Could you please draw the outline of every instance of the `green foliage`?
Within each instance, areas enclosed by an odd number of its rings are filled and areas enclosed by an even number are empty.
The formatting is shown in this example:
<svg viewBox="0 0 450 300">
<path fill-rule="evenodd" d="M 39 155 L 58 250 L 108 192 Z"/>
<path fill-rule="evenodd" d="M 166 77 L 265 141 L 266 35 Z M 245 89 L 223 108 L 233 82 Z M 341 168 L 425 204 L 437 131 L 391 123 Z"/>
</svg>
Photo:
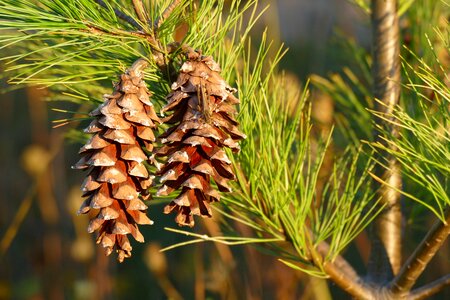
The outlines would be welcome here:
<svg viewBox="0 0 450 300">
<path fill-rule="evenodd" d="M 3 49 L 15 49 L 0 58 L 8 64 L 7 74 L 13 84 L 35 84 L 51 87 L 58 98 L 81 103 L 97 103 L 103 81 L 112 79 L 139 57 L 147 57 L 151 62 L 154 51 L 165 51 L 167 45 L 172 42 L 172 34 L 179 22 L 185 21 L 190 27 L 182 43 L 202 50 L 204 54 L 211 55 L 221 64 L 225 78 L 236 84 L 242 102 L 239 116 L 242 130 L 249 136 L 242 144 L 242 152 L 234 159 L 238 178 L 234 193 L 223 197 L 223 206 L 219 209 L 229 220 L 243 223 L 254 230 L 254 237 L 206 237 L 201 235 L 189 243 L 207 240 L 231 244 L 260 243 L 289 266 L 302 269 L 317 276 L 324 276 L 323 271 L 312 268 L 308 251 L 323 241 L 330 242 L 330 251 L 325 260 L 331 260 L 345 248 L 377 213 L 372 213 L 376 203 L 369 183 L 368 172 L 372 167 L 371 159 L 359 157 L 358 150 L 350 150 L 331 167 L 330 175 L 323 177 L 324 163 L 331 136 L 325 141 L 314 142 L 311 133 L 310 106 L 308 102 L 308 85 L 302 92 L 277 71 L 277 65 L 285 51 L 281 47 L 273 58 L 268 57 L 270 46 L 264 35 L 255 55 L 248 34 L 263 10 L 258 9 L 257 1 L 232 1 L 228 14 L 224 16 L 224 1 L 203 1 L 197 6 L 191 2 L 184 2 L 162 24 L 157 33 L 161 45 L 155 45 L 153 32 L 135 17 L 128 1 L 109 1 L 106 9 L 91 1 L 67 1 L 63 3 L 48 0 L 36 2 L 5 0 L 0 6 L 0 44 Z M 146 78 L 157 102 L 162 103 L 170 85 L 155 64 L 150 64 Z M 144 29 L 137 34 L 136 28 L 118 18 L 114 12 L 117 8 L 132 18 L 132 23 L 137 23 Z M 155 21 L 169 3 L 165 1 L 151 7 L 150 16 Z M 279 242 L 288 240 L 293 246 L 294 252 L 284 249 Z M 176 51 L 167 57 L 181 64 Z M 80 134 L 70 132 L 73 137 L 80 139 Z M 318 192 L 317 187 L 323 183 L 323 192 Z"/>
<path fill-rule="evenodd" d="M 443 208 L 448 205 L 449 189 L 447 180 L 448 174 L 442 168 L 448 160 L 448 142 L 445 131 L 448 123 L 448 105 L 444 104 L 448 98 L 448 79 L 445 70 L 449 66 L 444 66 L 438 58 L 444 52 L 448 53 L 448 21 L 449 5 L 442 1 L 416 0 L 413 5 L 407 1 L 401 2 L 410 8 L 401 12 L 403 15 L 401 23 L 402 44 L 409 46 L 402 49 L 403 65 L 403 76 L 407 83 L 402 90 L 400 102 L 393 115 L 381 115 L 373 110 L 372 95 L 371 91 L 370 56 L 366 50 L 350 41 L 342 39 L 338 46 L 351 54 L 356 63 L 344 68 L 341 73 L 331 74 L 326 78 L 315 75 L 312 76 L 312 84 L 332 97 L 335 105 L 336 139 L 339 146 L 349 143 L 358 144 L 360 140 L 372 141 L 374 123 L 370 121 L 376 116 L 401 127 L 399 140 L 384 131 L 384 138 L 390 146 L 395 145 L 397 151 L 389 150 L 402 163 L 403 181 L 403 194 L 415 200 L 421 205 L 415 205 L 414 209 L 428 208 L 443 219 Z M 388 150 L 386 146 L 377 143 L 378 150 Z M 357 1 L 364 7 L 368 8 L 368 1 Z M 432 101 L 426 100 L 434 96 Z"/>
<path fill-rule="evenodd" d="M 408 191 L 408 186 L 401 192 L 406 196 L 420 203 L 431 210 L 439 219 L 444 220 L 444 209 L 450 205 L 450 184 L 448 180 L 450 176 L 450 168 L 448 163 L 450 159 L 450 90 L 448 85 L 449 79 L 446 67 L 442 65 L 438 57 L 438 53 L 434 52 L 435 56 L 434 63 L 430 65 L 423 59 L 412 54 L 416 61 L 417 67 L 404 60 L 405 71 L 408 75 L 408 82 L 406 88 L 415 94 L 414 103 L 408 103 L 407 99 L 404 100 L 407 107 L 415 106 L 419 112 L 411 113 L 399 105 L 391 114 L 381 114 L 377 112 L 372 112 L 378 117 L 386 121 L 399 126 L 402 130 L 398 138 L 384 132 L 387 145 L 395 146 L 390 148 L 378 143 L 373 146 L 394 155 L 402 165 L 403 175 L 415 185 L 420 187 L 427 192 L 422 194 L 424 198 L 419 198 L 417 194 Z M 442 41 L 444 56 L 449 57 L 450 53 L 448 34 L 443 34 L 436 28 L 436 36 Z M 434 51 L 431 42 L 429 48 Z M 417 81 L 412 81 L 413 77 Z"/>
<path fill-rule="evenodd" d="M 236 161 L 239 185 L 232 196 L 225 195 L 223 202 L 225 207 L 220 211 L 232 220 L 240 222 L 254 229 L 255 237 L 249 237 L 248 243 L 258 237 L 264 241 L 268 238 L 279 240 L 284 238 L 294 246 L 294 253 L 284 248 L 278 243 L 264 243 L 268 251 L 290 266 L 294 266 L 316 276 L 324 276 L 323 272 L 315 268 L 308 262 L 310 258 L 309 253 L 322 241 L 329 241 L 330 251 L 326 260 L 334 259 L 377 214 L 374 210 L 376 202 L 369 182 L 368 171 L 373 166 L 366 157 L 358 159 L 358 151 L 350 151 L 332 166 L 331 175 L 323 177 L 324 163 L 331 136 L 325 141 L 314 143 L 311 136 L 310 106 L 307 102 L 308 96 L 307 85 L 301 94 L 297 87 L 276 71 L 276 66 L 283 52 L 279 50 L 271 65 L 267 60 L 270 46 L 263 35 L 260 47 L 253 58 L 250 49 L 243 53 L 245 67 L 238 73 L 237 85 L 242 103 L 240 115 L 241 128 L 249 136 L 242 144 L 242 150 Z M 321 194 L 318 190 L 318 186 L 325 180 L 325 188 Z"/>
<path fill-rule="evenodd" d="M 371 79 L 370 66 L 371 60 L 367 50 L 357 45 L 354 41 L 340 37 L 338 45 L 344 52 L 353 54 L 351 59 L 354 63 L 352 66 L 344 67 L 341 73 L 337 73 L 331 74 L 326 78 L 313 74 L 311 77 L 312 84 L 325 93 L 333 97 L 335 109 L 334 120 L 336 124 L 335 134 L 337 143 L 342 143 L 344 149 L 349 143 L 356 145 L 360 143 L 360 140 L 372 140 L 372 132 L 371 115 L 366 108 L 373 108 L 373 102 L 370 89 Z"/>
<path fill-rule="evenodd" d="M 152 47 L 163 52 L 172 40 L 173 31 L 180 22 L 185 21 L 189 24 L 189 31 L 183 42 L 194 48 L 202 49 L 206 54 L 212 54 L 227 71 L 237 61 L 230 48 L 240 46 L 232 43 L 227 47 L 221 46 L 226 34 L 233 32 L 231 40 L 239 38 L 244 40 L 256 19 L 256 1 L 247 1 L 243 6 L 240 0 L 233 1 L 229 15 L 223 18 L 222 13 L 225 1 L 202 1 L 197 8 L 192 3 L 188 15 L 184 9 L 192 1 L 184 1 L 162 24 L 157 33 L 161 46 L 152 44 L 149 40 L 154 37 L 152 31 L 141 32 L 116 16 L 113 9 L 118 9 L 131 17 L 133 21 L 148 29 L 134 15 L 130 1 L 107 1 L 109 9 L 104 9 L 94 1 L 89 0 L 77 1 L 25 1 L 5 0 L 0 5 L 0 49 L 9 53 L 0 58 L 6 62 L 7 70 L 3 75 L 13 84 L 30 84 L 51 87 L 58 85 L 59 92 L 66 87 L 68 95 L 79 94 L 83 97 L 73 97 L 71 101 L 89 100 L 90 95 L 99 94 L 95 86 L 105 80 L 115 80 L 118 73 L 123 72 L 137 57 L 148 57 L 152 63 Z M 156 1 L 151 7 L 150 14 L 154 21 L 160 15 L 171 1 Z M 158 68 L 154 65 L 148 69 L 147 80 L 153 82 L 160 82 L 162 77 L 156 74 Z M 238 32 L 242 27 L 242 16 L 249 7 L 254 9 L 245 29 L 238 36 Z"/>
<path fill-rule="evenodd" d="M 271 64 L 267 60 L 270 47 L 264 34 L 258 51 L 252 55 L 251 45 L 238 54 L 243 59 L 236 83 L 241 101 L 240 121 L 242 130 L 247 134 L 247 139 L 241 145 L 242 151 L 235 159 L 236 171 L 238 180 L 233 193 L 222 197 L 222 206 L 214 208 L 225 216 L 230 236 L 212 237 L 171 229 L 170 230 L 192 236 L 196 239 L 167 248 L 205 241 L 214 241 L 229 245 L 242 244 L 254 244 L 264 251 L 275 256 L 287 265 L 315 276 L 326 276 L 323 272 L 310 263 L 310 252 L 323 241 L 329 242 L 330 250 L 324 262 L 334 259 L 372 220 L 377 215 L 376 202 L 370 183 L 369 171 L 373 165 L 368 157 L 360 157 L 358 149 L 350 150 L 333 164 L 330 175 L 323 177 L 324 162 L 331 139 L 331 134 L 326 141 L 314 142 L 311 134 L 310 105 L 307 100 L 309 96 L 307 84 L 302 92 L 283 75 L 277 72 L 276 66 L 284 51 L 280 49 Z M 239 222 L 253 229 L 253 236 L 235 236 L 232 222 Z M 321 181 L 325 181 L 323 192 L 317 191 Z M 294 249 L 286 248 L 284 241 L 288 241 Z"/>
<path fill-rule="evenodd" d="M 145 38 L 131 35 L 127 30 L 129 25 L 119 21 L 111 9 L 104 9 L 100 14 L 98 5 L 93 1 L 38 1 L 34 2 L 26 1 L 12 1 L 6 0 L 0 6 L 1 48 L 14 47 L 14 54 L 2 58 L 10 67 L 6 70 L 14 73 L 9 82 L 16 84 L 36 84 L 50 86 L 56 84 L 71 84 L 88 82 L 114 78 L 118 71 L 123 69 L 137 57 L 144 56 L 149 53 L 149 47 Z"/>
<path fill-rule="evenodd" d="M 183 1 L 163 23 L 156 33 L 136 17 L 129 1 L 108 1 L 106 9 L 91 0 L 44 1 L 4 0 L 0 5 L 0 48 L 5 54 L 0 58 L 7 66 L 6 75 L 13 84 L 41 85 L 52 88 L 54 97 L 79 103 L 97 104 L 105 86 L 140 56 L 148 58 L 151 64 L 147 70 L 146 79 L 158 105 L 162 105 L 171 83 L 155 62 L 154 53 L 161 53 L 178 68 L 181 64 L 180 51 L 166 53 L 174 31 L 181 22 L 186 22 L 189 29 L 182 43 L 202 50 L 205 55 L 212 55 L 222 67 L 224 77 L 238 88 L 241 104 L 239 116 L 242 131 L 249 137 L 241 144 L 242 152 L 233 159 L 238 179 L 232 194 L 223 196 L 222 206 L 215 208 L 228 219 L 229 236 L 213 237 L 183 232 L 197 239 L 182 244 L 211 241 L 229 244 L 256 244 L 289 266 L 316 276 L 326 276 L 319 265 L 336 258 L 377 215 L 379 210 L 369 175 L 373 167 L 372 153 L 362 154 L 359 140 L 371 140 L 372 129 L 370 109 L 373 105 L 368 87 L 371 83 L 370 59 L 366 51 L 350 42 L 343 43 L 360 67 L 357 71 L 346 67 L 341 74 L 331 75 L 329 79 L 313 76 L 314 85 L 333 96 L 337 110 L 335 135 L 344 137 L 343 154 L 338 150 L 330 165 L 325 164 L 334 133 L 319 142 L 312 134 L 311 108 L 307 83 L 302 91 L 277 70 L 277 65 L 285 52 L 281 46 L 274 57 L 267 57 L 272 46 L 264 36 L 255 50 L 249 38 L 250 31 L 264 9 L 259 10 L 257 1 L 232 0 L 228 14 L 224 13 L 225 1 Z M 389 116 L 373 112 L 378 117 L 399 125 L 404 130 L 397 139 L 385 133 L 386 142 L 397 147 L 390 151 L 380 144 L 374 144 L 373 148 L 389 151 L 401 162 L 405 176 L 429 192 L 430 199 L 417 199 L 405 189 L 404 194 L 420 202 L 442 218 L 443 207 L 449 205 L 448 185 L 450 152 L 449 145 L 449 91 L 435 67 L 441 65 L 429 66 L 427 61 L 415 57 L 419 68 L 405 60 L 405 71 L 409 76 L 408 88 L 420 101 L 419 110 L 424 119 L 416 120 L 417 109 L 412 113 L 400 106 Z M 322 262 L 311 262 L 311 255 L 324 240 L 329 244 L 329 251 Z M 152 20 L 156 20 L 171 1 L 153 1 L 149 13 Z M 253 230 L 253 236 L 236 236 L 232 222 L 240 222 Z M 113 9 L 118 9 L 130 17 L 141 29 L 117 17 Z M 401 1 L 402 14 L 414 1 Z M 435 98 L 432 104 L 428 101 L 430 90 Z M 443 39 L 441 34 L 442 43 L 448 48 L 449 39 Z M 71 132 L 76 139 L 83 139 L 79 134 Z M 366 1 L 357 1 L 364 9 Z"/>
</svg>

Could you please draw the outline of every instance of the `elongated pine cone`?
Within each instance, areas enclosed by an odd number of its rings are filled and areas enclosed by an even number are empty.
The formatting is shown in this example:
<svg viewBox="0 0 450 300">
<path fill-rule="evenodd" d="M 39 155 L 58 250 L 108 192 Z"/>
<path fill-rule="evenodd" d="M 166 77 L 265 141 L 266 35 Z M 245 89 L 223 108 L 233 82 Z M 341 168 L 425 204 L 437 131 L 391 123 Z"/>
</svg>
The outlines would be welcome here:
<svg viewBox="0 0 450 300">
<path fill-rule="evenodd" d="M 167 162 L 160 171 L 162 186 L 157 192 L 158 196 L 168 195 L 174 191 L 181 189 L 179 195 L 164 209 L 165 213 L 175 212 L 177 215 L 175 220 L 181 226 L 185 225 L 193 227 L 194 223 L 193 215 L 199 215 L 205 217 L 212 217 L 209 203 L 219 201 L 220 195 L 211 185 L 211 177 L 220 191 L 227 192 L 232 191 L 226 182 L 235 179 L 230 160 L 222 148 L 229 147 L 235 152 L 241 150 L 237 141 L 246 137 L 237 129 L 237 123 L 234 118 L 236 111 L 234 107 L 240 101 L 232 94 L 237 91 L 230 87 L 220 75 L 220 66 L 210 57 L 201 56 L 198 52 L 191 52 L 186 62 L 182 65 L 178 79 L 172 86 L 172 91 L 168 96 L 168 102 L 161 112 L 173 111 L 173 114 L 166 118 L 165 122 L 174 125 L 161 135 L 161 141 L 164 145 L 156 152 L 156 156 L 168 156 Z"/>
<path fill-rule="evenodd" d="M 88 173 L 86 178 L 82 185 L 83 196 L 87 197 L 81 206 L 78 213 L 85 214 L 92 210 L 99 212 L 91 220 L 87 229 L 91 233 L 98 230 L 97 242 L 103 246 L 107 255 L 111 254 L 114 249 L 118 254 L 118 259 L 121 263 L 125 258 L 130 257 L 132 248 L 126 234 L 131 234 L 137 242 L 144 242 L 144 238 L 138 229 L 138 225 L 154 223 L 146 216 L 147 207 L 141 199 L 146 199 L 150 196 L 147 191 L 153 180 L 143 162 L 152 162 L 143 150 L 152 151 L 155 138 L 153 130 L 159 120 L 150 101 L 150 94 L 143 79 L 142 69 L 148 64 L 142 59 L 136 62 L 126 73 L 121 75 L 120 81 L 116 84 L 112 95 L 104 95 L 104 103 L 89 114 L 95 118 L 84 131 L 93 134 L 91 138 L 80 150 L 81 160 L 73 167 L 79 169 L 86 169 Z"/>
</svg>

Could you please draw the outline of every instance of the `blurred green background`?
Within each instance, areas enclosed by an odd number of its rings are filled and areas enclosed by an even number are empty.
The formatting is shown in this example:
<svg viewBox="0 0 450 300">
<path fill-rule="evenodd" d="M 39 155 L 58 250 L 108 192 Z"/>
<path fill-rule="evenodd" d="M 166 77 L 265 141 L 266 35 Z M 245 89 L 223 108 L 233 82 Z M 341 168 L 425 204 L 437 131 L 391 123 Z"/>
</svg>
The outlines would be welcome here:
<svg viewBox="0 0 450 300">
<path fill-rule="evenodd" d="M 70 127 L 52 128 L 51 121 L 65 116 L 52 110 L 56 104 L 43 101 L 48 91 L 42 89 L 28 88 L 0 95 L 0 240 L 0 299 L 274 299 L 345 299 L 349 297 L 323 280 L 308 277 L 277 262 L 275 258 L 262 254 L 252 247 L 231 247 L 207 243 L 188 246 L 161 253 L 159 249 L 187 239 L 174 233 L 166 232 L 163 228 L 167 226 L 173 227 L 173 216 L 159 216 L 154 225 L 141 227 L 146 240 L 145 244 L 133 243 L 133 257 L 118 265 L 113 256 L 105 257 L 102 249 L 94 244 L 94 237 L 86 232 L 88 218 L 75 215 L 82 200 L 79 188 L 84 174 L 69 167 L 77 161 L 79 145 L 64 141 L 64 135 Z M 256 42 L 266 26 L 269 37 L 277 44 L 284 43 L 290 50 L 281 64 L 294 84 L 301 86 L 311 74 L 327 75 L 353 63 L 345 48 L 339 46 L 341 37 L 353 39 L 368 50 L 370 42 L 369 17 L 346 0 L 266 0 L 260 2 L 271 5 L 253 32 Z M 319 131 L 329 131 L 333 121 L 333 101 L 323 94 L 315 92 L 313 113 Z M 368 255 L 367 235 L 362 234 L 347 253 L 356 263 L 356 269 L 361 272 Z M 429 281 L 449 271 L 448 243 L 428 268 L 434 272 L 422 281 Z M 221 234 L 218 222 L 199 220 L 194 231 L 213 235 Z M 153 211 L 162 211 L 162 203 L 149 208 L 150 219 Z M 448 291 L 435 299 L 449 299 L 450 295 Z M 1 81 L 1 88 L 6 89 L 6 83 Z M 243 234 L 247 228 L 238 228 Z"/>
</svg>

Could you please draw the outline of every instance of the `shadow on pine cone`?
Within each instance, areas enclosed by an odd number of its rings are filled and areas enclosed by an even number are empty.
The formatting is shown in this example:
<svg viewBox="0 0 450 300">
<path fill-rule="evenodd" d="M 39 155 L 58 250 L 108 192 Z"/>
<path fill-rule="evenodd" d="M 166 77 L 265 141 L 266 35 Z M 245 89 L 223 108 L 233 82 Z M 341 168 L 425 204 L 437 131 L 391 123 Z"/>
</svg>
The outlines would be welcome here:
<svg viewBox="0 0 450 300">
<path fill-rule="evenodd" d="M 147 206 L 140 200 L 149 198 L 147 190 L 152 185 L 153 177 L 148 172 L 143 162 L 151 161 L 142 149 L 153 150 L 152 143 L 156 140 L 152 129 L 156 127 L 155 122 L 160 122 L 149 99 L 149 92 L 143 79 L 142 71 L 148 64 L 143 60 L 138 60 L 126 73 L 121 75 L 120 80 L 115 86 L 113 94 L 104 96 L 105 103 L 89 114 L 95 118 L 84 131 L 94 135 L 80 150 L 81 159 L 73 168 L 88 169 L 88 174 L 82 186 L 83 196 L 87 197 L 78 212 L 85 214 L 93 209 L 99 213 L 90 221 L 88 230 L 91 234 L 98 229 L 97 243 L 101 243 L 108 256 L 115 248 L 118 255 L 118 259 L 121 263 L 125 258 L 130 257 L 132 248 L 126 234 L 131 234 L 137 242 L 144 242 L 144 238 L 138 229 L 138 225 L 154 223 L 146 216 Z"/>
<path fill-rule="evenodd" d="M 167 161 L 159 172 L 163 185 L 157 192 L 158 196 L 168 195 L 176 190 L 182 189 L 178 196 L 164 209 L 165 213 L 176 212 L 176 222 L 181 226 L 194 226 L 193 214 L 205 217 L 212 217 L 209 203 L 219 201 L 219 193 L 211 185 L 211 177 L 220 191 L 227 192 L 232 191 L 226 182 L 235 179 L 230 160 L 223 149 L 225 147 L 231 148 L 235 153 L 240 150 L 237 141 L 242 139 L 246 136 L 237 129 L 238 124 L 234 118 L 236 111 L 234 107 L 240 101 L 232 94 L 236 91 L 228 85 L 220 75 L 220 66 L 210 57 L 206 57 L 196 52 L 190 52 L 187 60 L 182 66 L 177 80 L 172 86 L 172 91 L 168 96 L 168 102 L 161 112 L 173 111 L 172 115 L 166 118 L 163 122 L 174 125 L 161 135 L 161 141 L 164 145 L 156 152 L 156 156 L 168 156 Z"/>
</svg>

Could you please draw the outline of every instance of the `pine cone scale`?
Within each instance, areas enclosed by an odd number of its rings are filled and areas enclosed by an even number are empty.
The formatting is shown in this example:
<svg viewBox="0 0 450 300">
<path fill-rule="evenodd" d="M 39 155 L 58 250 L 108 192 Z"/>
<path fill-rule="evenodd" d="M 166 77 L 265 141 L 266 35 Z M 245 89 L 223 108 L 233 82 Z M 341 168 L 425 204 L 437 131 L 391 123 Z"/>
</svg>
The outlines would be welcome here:
<svg viewBox="0 0 450 300">
<path fill-rule="evenodd" d="M 90 221 L 88 228 L 89 233 L 98 231 L 97 243 L 102 245 L 107 255 L 116 250 L 119 262 L 131 256 L 132 247 L 127 237 L 129 233 L 139 242 L 143 243 L 144 239 L 137 226 L 153 223 L 146 215 L 147 207 L 138 197 L 146 198 L 150 195 L 146 190 L 152 184 L 153 180 L 143 162 L 149 160 L 140 145 L 149 145 L 148 151 L 152 151 L 155 138 L 153 130 L 160 121 L 151 105 L 149 92 L 143 80 L 143 76 L 138 63 L 120 77 L 120 81 L 116 85 L 112 95 L 104 95 L 104 103 L 89 114 L 95 118 L 84 131 L 93 134 L 90 140 L 80 150 L 81 159 L 74 167 L 91 170 L 82 185 L 83 196 L 87 197 L 79 209 L 79 213 L 87 213 L 92 210 L 98 211 L 97 215 Z"/>
<path fill-rule="evenodd" d="M 135 143 L 135 139 L 133 138 L 133 134 L 128 130 L 114 130 L 108 129 L 103 135 L 103 137 L 111 142 L 116 142 L 120 144 L 131 144 Z"/>
<path fill-rule="evenodd" d="M 176 213 L 175 221 L 181 226 L 194 226 L 193 215 L 211 217 L 211 210 L 209 204 L 220 199 L 219 193 L 210 186 L 213 179 L 220 191 L 231 191 L 227 181 L 235 179 L 230 160 L 221 148 L 225 146 L 235 151 L 240 150 L 237 141 L 245 137 L 237 128 L 238 123 L 234 120 L 233 116 L 236 112 L 233 105 L 239 103 L 238 99 L 231 94 L 236 91 L 227 85 L 220 75 L 220 66 L 210 57 L 204 57 L 194 52 L 188 55 L 188 59 L 182 66 L 178 79 L 172 86 L 172 92 L 168 95 L 167 104 L 163 107 L 162 112 L 173 111 L 172 115 L 166 118 L 170 123 L 175 125 L 167 130 L 162 136 L 161 141 L 164 145 L 156 152 L 156 156 L 168 156 L 167 161 L 161 170 L 163 186 L 158 190 L 158 195 L 168 195 L 174 191 L 181 189 L 180 193 L 170 204 L 165 207 L 164 213 Z"/>
</svg>

